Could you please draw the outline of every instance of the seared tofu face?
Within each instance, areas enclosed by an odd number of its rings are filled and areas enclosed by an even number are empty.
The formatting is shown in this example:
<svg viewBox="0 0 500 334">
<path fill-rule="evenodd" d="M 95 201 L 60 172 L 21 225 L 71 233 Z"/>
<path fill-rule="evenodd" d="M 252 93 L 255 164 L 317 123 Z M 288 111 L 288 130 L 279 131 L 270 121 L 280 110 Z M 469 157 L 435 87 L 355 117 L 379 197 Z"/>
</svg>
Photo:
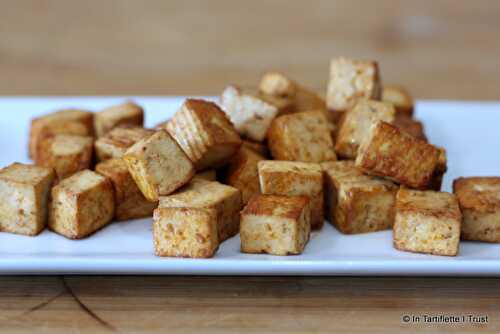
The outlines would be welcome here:
<svg viewBox="0 0 500 334">
<path fill-rule="evenodd" d="M 47 209 L 51 186 L 55 176 L 53 170 L 49 168 L 27 165 L 18 163 L 14 163 L 0 170 L 0 231 L 18 234 L 33 236 L 39 233 L 45 228 L 47 221 Z"/>
<path fill-rule="evenodd" d="M 153 237 L 156 256 L 167 257 L 208 258 L 212 257 L 215 253 L 219 245 L 217 229 L 217 214 L 214 209 L 176 208 L 163 207 L 154 210 Z"/>
<path fill-rule="evenodd" d="M 360 146 L 356 160 L 355 165 L 366 173 L 377 176 L 381 176 L 412 188 L 424 189 L 428 186 L 430 182 L 438 161 L 440 152 L 436 147 L 402 132 L 394 126 L 382 121 L 380 121 L 373 125 L 368 136 Z"/>
<path fill-rule="evenodd" d="M 129 172 L 125 163 L 122 159 L 117 158 L 115 159 L 109 159 L 96 165 L 96 172 L 108 178 L 113 185 L 115 197 L 115 219 L 119 221 L 133 219 L 148 217 L 152 217 L 154 208 L 155 209 L 159 203 L 148 201 L 137 186 Z"/>
<path fill-rule="evenodd" d="M 192 162 L 185 154 L 175 141 L 166 131 L 160 130 L 151 136 L 141 140 L 128 149 L 123 158 L 127 165 L 129 171 L 142 193 L 148 200 L 153 202 L 158 200 L 159 196 L 168 195 L 190 181 L 195 174 L 195 170 Z"/>
<path fill-rule="evenodd" d="M 448 256 L 457 256 L 459 244 L 462 215 L 456 197 L 452 194 L 442 192 L 410 190 L 402 187 L 397 194 L 396 203 L 396 216 L 393 231 L 394 245 L 398 250 Z"/>
<path fill-rule="evenodd" d="M 240 231 L 241 249 L 242 253 L 265 253 L 275 255 L 281 255 L 298 254 L 302 253 L 309 239 L 310 233 L 310 210 L 308 197 L 302 196 L 286 196 L 260 195 L 252 198 L 241 213 Z"/>
<path fill-rule="evenodd" d="M 402 131 L 420 140 L 427 141 L 427 137 L 426 137 L 423 123 L 419 121 L 409 117 L 396 117 L 396 118 L 393 124 L 397 127 Z"/>
<path fill-rule="evenodd" d="M 88 137 L 68 135 L 58 135 L 44 139 L 41 144 L 41 149 L 36 160 L 37 165 L 53 168 L 55 170 L 57 179 L 61 180 L 74 174 L 79 171 L 91 168 L 93 159 L 93 137 Z"/>
<path fill-rule="evenodd" d="M 311 213 L 311 229 L 320 229 L 323 225 L 324 220 L 323 203 L 323 172 L 320 165 L 316 163 L 310 163 L 286 161 L 260 161 L 258 165 L 259 181 L 262 194 L 269 195 L 300 196 L 306 196 L 310 199 Z"/>
<path fill-rule="evenodd" d="M 278 72 L 267 72 L 262 76 L 259 86 L 259 91 L 267 95 L 279 97 L 283 97 L 287 98 L 292 97 L 296 94 L 296 84 L 290 79 L 284 75 Z"/>
<path fill-rule="evenodd" d="M 239 135 L 232 124 L 221 109 L 215 104 L 208 101 L 192 99 L 187 99 L 181 108 L 167 124 L 166 129 L 176 141 L 193 163 L 198 171 L 208 168 L 216 168 L 222 166 L 227 163 L 233 154 L 238 150 L 242 143 Z"/>
<path fill-rule="evenodd" d="M 336 152 L 338 155 L 348 159 L 354 159 L 357 155 L 358 148 L 361 143 L 369 134 L 372 125 L 379 121 L 384 121 L 389 123 L 393 123 L 395 119 L 395 110 L 392 104 L 373 100 L 362 100 L 357 103 L 352 110 L 348 111 L 345 115 L 338 132 L 335 148 Z"/>
<path fill-rule="evenodd" d="M 346 111 L 352 108 L 359 100 L 368 99 L 380 100 L 381 96 L 381 88 L 378 65 L 375 61 L 357 60 L 339 57 L 331 60 L 330 67 L 330 77 L 327 90 L 327 105 L 330 110 L 339 111 Z"/>
<path fill-rule="evenodd" d="M 66 110 L 57 111 L 32 120 L 31 125 L 29 143 L 29 153 L 31 158 L 36 161 L 38 152 L 40 151 L 40 144 L 45 139 L 60 134 L 84 136 L 94 136 L 94 113 L 89 111 L 74 109 L 64 109 Z"/>
<path fill-rule="evenodd" d="M 115 208 L 113 188 L 111 183 L 107 178 L 89 170 L 85 170 L 75 174 L 72 176 L 63 180 L 56 186 L 52 190 L 52 199 L 49 211 L 49 228 L 55 232 L 71 239 L 81 239 L 95 232 L 110 223 L 113 217 Z"/>
<path fill-rule="evenodd" d="M 132 102 L 127 102 L 109 107 L 95 114 L 95 131 L 97 137 L 101 137 L 117 126 L 131 126 L 142 127 L 144 123 L 144 112 L 142 107 Z"/>
<path fill-rule="evenodd" d="M 467 178 L 459 178 L 454 181 L 453 186 L 453 191 L 457 198 L 463 215 L 462 232 L 462 239 L 469 240 L 487 242 L 500 242 L 500 177 L 469 177 Z"/>
<path fill-rule="evenodd" d="M 242 93 L 238 88 L 229 85 L 223 92 L 221 98 L 221 105 L 224 111 L 228 116 L 238 132 L 242 136 L 255 141 L 262 142 L 266 138 L 268 130 L 272 121 L 278 114 L 278 110 L 275 106 L 264 101 L 255 96 Z"/>
<path fill-rule="evenodd" d="M 401 116 L 412 117 L 413 114 L 414 104 L 412 96 L 409 93 L 404 87 L 395 85 L 384 85 L 382 92 L 382 101 L 388 102 L 394 105 L 398 117 Z"/>
<path fill-rule="evenodd" d="M 364 175 L 354 165 L 353 161 L 339 161 L 322 164 L 325 174 L 325 202 L 327 219 L 343 233 L 350 234 L 373 232 L 392 228 L 394 220 L 394 206 L 396 193 L 399 187 L 390 181 L 376 177 Z"/>
<path fill-rule="evenodd" d="M 155 131 L 138 127 L 116 127 L 100 138 L 96 140 L 95 145 L 96 157 L 99 162 L 114 158 L 121 158 L 130 147 L 139 141 L 152 135 Z"/>
<path fill-rule="evenodd" d="M 268 144 L 273 158 L 277 160 L 299 161 L 306 162 L 313 162 L 317 163 L 327 161 L 336 160 L 336 156 L 331 135 L 331 129 L 328 121 L 322 111 L 310 111 L 281 116 L 274 120 L 271 126 L 269 133 Z"/>
<path fill-rule="evenodd" d="M 243 203 L 247 203 L 253 196 L 260 193 L 258 172 L 258 168 L 257 166 L 259 162 L 265 159 L 263 156 L 246 147 L 242 147 L 238 152 L 231 160 L 227 171 L 225 177 L 227 184 L 239 189 L 242 194 Z"/>
<path fill-rule="evenodd" d="M 217 221 L 218 241 L 222 242 L 238 233 L 239 229 L 239 213 L 242 207 L 242 201 L 241 192 L 237 189 L 233 187 L 221 184 L 217 182 L 212 182 L 200 179 L 193 179 L 190 183 L 173 194 L 164 197 L 160 197 L 159 208 L 175 207 L 202 208 L 214 209 L 217 214 Z"/>
</svg>

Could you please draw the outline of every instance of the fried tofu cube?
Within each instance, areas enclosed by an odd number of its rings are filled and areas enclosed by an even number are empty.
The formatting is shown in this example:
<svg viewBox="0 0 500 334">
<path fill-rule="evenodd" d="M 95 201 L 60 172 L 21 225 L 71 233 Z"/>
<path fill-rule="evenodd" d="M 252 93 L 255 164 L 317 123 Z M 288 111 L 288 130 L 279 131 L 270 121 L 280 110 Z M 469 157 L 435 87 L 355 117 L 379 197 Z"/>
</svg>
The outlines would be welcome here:
<svg viewBox="0 0 500 334">
<path fill-rule="evenodd" d="M 159 130 L 152 135 L 141 140 L 136 143 L 127 150 L 123 157 L 129 171 L 142 193 L 148 200 L 153 202 L 158 201 L 159 196 L 164 196 L 173 192 L 189 182 L 193 177 L 195 173 L 194 165 L 177 143 L 165 130 Z"/>
<path fill-rule="evenodd" d="M 317 163 L 310 163 L 287 161 L 275 161 L 266 160 L 258 162 L 258 170 L 261 193 L 267 195 L 302 196 L 306 196 L 310 199 L 311 215 L 311 229 L 319 229 L 323 226 L 324 220 L 324 213 L 323 204 L 324 200 L 323 191 L 323 172 L 321 166 Z"/>
<path fill-rule="evenodd" d="M 395 119 L 395 110 L 392 104 L 373 100 L 360 100 L 351 110 L 347 111 L 337 134 L 337 138 L 335 148 L 337 154 L 342 157 L 349 159 L 354 159 L 357 155 L 358 148 L 361 143 L 368 135 L 373 124 L 380 120 L 390 123 L 393 123 Z"/>
<path fill-rule="evenodd" d="M 97 164 L 95 170 L 96 172 L 106 177 L 111 181 L 114 190 L 115 208 L 115 219 L 119 221 L 148 217 L 152 217 L 153 211 L 157 206 L 158 202 L 151 202 L 147 200 L 137 186 L 129 172 L 125 163 L 121 158 L 113 158 Z"/>
<path fill-rule="evenodd" d="M 497 243 L 500 242 L 500 177 L 467 177 L 454 180 L 453 185 L 453 191 L 458 200 L 461 211 L 463 215 L 463 221 L 461 227 L 461 236 L 463 240 L 468 240 Z"/>
<path fill-rule="evenodd" d="M 243 140 L 242 145 L 242 146 L 252 150 L 262 156 L 265 157 L 269 156 L 269 151 L 266 145 L 262 143 L 250 141 L 248 140 Z"/>
<path fill-rule="evenodd" d="M 221 98 L 221 104 L 224 111 L 229 117 L 239 134 L 247 138 L 258 142 L 262 142 L 266 138 L 268 130 L 272 121 L 278 115 L 278 110 L 275 106 L 264 101 L 255 96 L 245 94 L 235 87 L 229 85 L 223 92 Z"/>
<path fill-rule="evenodd" d="M 414 108 L 414 102 L 412 97 L 408 91 L 404 87 L 397 85 L 385 85 L 382 89 L 382 101 L 388 102 L 393 104 L 396 110 L 397 116 L 401 116 L 412 117 Z"/>
<path fill-rule="evenodd" d="M 393 234 L 394 247 L 399 250 L 437 255 L 456 256 L 458 252 L 462 217 L 456 197 L 452 194 L 442 192 L 413 190 L 402 187 L 398 192 L 396 199 L 396 213 Z"/>
<path fill-rule="evenodd" d="M 447 171 L 447 157 L 446 150 L 443 148 L 437 147 L 439 151 L 438 161 L 437 162 L 436 167 L 433 173 L 433 175 L 427 189 L 431 190 L 440 191 L 442 186 L 442 183 L 444 175 Z"/>
<path fill-rule="evenodd" d="M 385 122 L 380 121 L 373 125 L 368 136 L 362 143 L 359 148 L 355 164 L 366 173 L 372 175 L 381 176 L 412 188 L 423 189 L 427 187 L 431 179 L 439 158 L 439 151 L 436 147 L 402 132 L 395 126 Z"/>
<path fill-rule="evenodd" d="M 122 126 L 130 126 L 143 127 L 144 121 L 144 109 L 132 101 L 127 102 L 109 107 L 95 114 L 94 123 L 96 135 L 98 138 L 103 136 L 115 127 Z"/>
<path fill-rule="evenodd" d="M 327 110 L 325 99 L 318 94 L 314 91 L 299 85 L 297 85 L 296 93 L 293 99 L 294 107 L 295 112 L 300 112 L 316 110 Z"/>
<path fill-rule="evenodd" d="M 41 143 L 39 153 L 36 158 L 36 164 L 40 166 L 50 167 L 55 170 L 57 180 L 61 180 L 74 174 L 79 171 L 92 168 L 93 158 L 93 137 L 89 137 L 69 135 L 57 135 L 44 139 Z"/>
<path fill-rule="evenodd" d="M 374 61 L 364 60 L 357 60 L 340 57 L 331 60 L 330 69 L 330 76 L 327 91 L 327 103 L 328 109 L 336 111 L 346 111 L 352 108 L 360 100 L 367 99 L 380 100 L 381 96 L 381 87 L 378 63 Z"/>
<path fill-rule="evenodd" d="M 34 236 L 38 234 L 45 228 L 47 221 L 47 209 L 51 185 L 54 179 L 54 171 L 50 168 L 35 166 L 18 163 L 14 163 L 0 170 L 0 231 L 5 232 Z"/>
<path fill-rule="evenodd" d="M 29 142 L 29 154 L 32 159 L 36 161 L 36 155 L 40 150 L 39 146 L 42 141 L 47 138 L 59 134 L 86 136 L 94 136 L 94 127 L 93 123 L 94 113 L 88 111 L 76 109 L 64 109 L 33 119 L 31 123 Z"/>
<path fill-rule="evenodd" d="M 273 158 L 277 160 L 283 160 L 309 162 L 319 162 L 336 160 L 336 156 L 330 129 L 328 121 L 322 111 L 310 111 L 281 116 L 274 120 L 269 131 L 268 144 Z"/>
<path fill-rule="evenodd" d="M 225 174 L 225 183 L 226 183 L 240 190 L 242 194 L 243 203 L 245 204 L 255 195 L 260 193 L 258 170 L 258 162 L 266 159 L 259 154 L 243 146 L 232 159 Z"/>
<path fill-rule="evenodd" d="M 416 138 L 427 142 L 427 138 L 424 130 L 424 125 L 419 121 L 409 117 L 403 116 L 397 116 L 395 119 L 393 124 L 397 127 L 402 131 L 407 133 Z"/>
<path fill-rule="evenodd" d="M 193 179 L 201 179 L 209 181 L 216 181 L 217 179 L 216 169 L 209 169 L 204 171 L 203 171 L 196 174 L 195 175 Z"/>
<path fill-rule="evenodd" d="M 113 217 L 115 207 L 113 191 L 113 187 L 110 181 L 105 177 L 89 170 L 83 170 L 63 180 L 52 189 L 51 194 L 52 199 L 49 208 L 49 220 L 48 225 L 51 230 L 68 238 L 73 239 L 81 239 L 95 232 L 110 223 Z"/>
<path fill-rule="evenodd" d="M 160 197 L 159 208 L 174 207 L 183 207 L 201 209 L 214 209 L 217 215 L 216 219 L 218 235 L 218 241 L 222 242 L 238 233 L 239 229 L 239 213 L 243 205 L 240 191 L 233 187 L 216 182 L 212 182 L 198 179 L 194 179 L 187 185 L 175 193 L 164 197 Z"/>
<path fill-rule="evenodd" d="M 295 112 L 295 107 L 293 99 L 286 97 L 268 95 L 261 92 L 258 92 L 256 95 L 258 98 L 271 105 L 272 105 L 278 109 L 277 116 L 281 115 L 288 114 Z"/>
<path fill-rule="evenodd" d="M 167 124 L 166 129 L 184 151 L 191 160 L 197 170 L 202 170 L 208 168 L 216 168 L 222 166 L 228 162 L 232 155 L 234 155 L 241 145 L 241 138 L 223 111 L 214 103 L 208 101 L 192 99 L 187 99 L 179 110 Z"/>
<path fill-rule="evenodd" d="M 214 255 L 219 246 L 217 230 L 217 215 L 214 209 L 200 209 L 181 207 L 163 207 L 155 210 L 153 218 L 153 235 L 155 254 L 162 257 L 210 258 Z"/>
<path fill-rule="evenodd" d="M 310 237 L 310 209 L 308 196 L 287 196 L 265 195 L 259 195 L 252 198 L 241 213 L 240 232 L 241 248 L 241 252 L 246 253 L 265 253 L 275 255 L 301 254 L 303 251 Z"/>
<path fill-rule="evenodd" d="M 375 177 L 362 174 L 354 165 L 353 161 L 344 160 L 344 161 L 331 162 L 323 163 L 322 166 L 325 172 L 325 198 L 326 214 L 327 220 L 335 226 L 343 233 L 350 234 L 373 232 L 392 228 L 394 220 L 394 212 L 395 198 L 399 187 L 390 181 Z"/>
<path fill-rule="evenodd" d="M 129 148 L 137 142 L 152 135 L 155 131 L 138 127 L 116 127 L 95 141 L 95 149 L 97 160 L 99 162 L 114 158 L 121 158 Z"/>
<path fill-rule="evenodd" d="M 296 84 L 290 79 L 281 73 L 277 72 L 267 72 L 262 76 L 259 86 L 259 91 L 267 95 L 278 97 L 293 97 L 296 93 Z"/>
</svg>

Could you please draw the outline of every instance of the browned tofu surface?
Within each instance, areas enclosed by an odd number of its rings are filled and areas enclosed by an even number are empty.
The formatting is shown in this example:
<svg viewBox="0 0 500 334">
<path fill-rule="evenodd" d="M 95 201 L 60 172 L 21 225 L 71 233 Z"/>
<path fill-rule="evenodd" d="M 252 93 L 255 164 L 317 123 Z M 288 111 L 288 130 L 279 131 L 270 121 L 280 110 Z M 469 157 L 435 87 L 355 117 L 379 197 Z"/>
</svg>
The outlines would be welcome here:
<svg viewBox="0 0 500 334">
<path fill-rule="evenodd" d="M 282 97 L 291 97 L 295 96 L 296 92 L 296 83 L 294 82 L 283 74 L 278 72 L 266 72 L 262 77 L 259 86 L 259 91 L 263 93 L 271 96 Z"/>
<path fill-rule="evenodd" d="M 325 174 L 325 202 L 327 219 L 343 233 L 350 234 L 373 232 L 392 228 L 394 220 L 394 205 L 396 193 L 399 187 L 390 181 L 375 177 L 362 174 L 360 170 L 355 167 L 353 161 L 343 160 L 345 161 L 330 162 L 322 164 Z"/>
<path fill-rule="evenodd" d="M 458 253 L 462 215 L 456 197 L 452 194 L 442 192 L 428 191 L 421 191 L 401 188 L 398 193 L 396 199 L 396 216 L 393 231 L 394 246 L 399 250 L 449 256 L 454 256 Z"/>
<path fill-rule="evenodd" d="M 289 196 L 259 195 L 252 198 L 241 213 L 240 231 L 241 249 L 242 253 L 264 253 L 276 255 L 281 255 L 298 254 L 302 253 L 310 237 L 310 212 L 309 199 L 304 196 Z"/>
<path fill-rule="evenodd" d="M 74 174 L 79 171 L 92 168 L 93 158 L 93 137 L 89 137 L 69 135 L 57 135 L 44 139 L 41 143 L 39 153 L 36 158 L 36 165 L 53 168 L 55 170 L 57 179 L 61 180 Z"/>
<path fill-rule="evenodd" d="M 176 142 L 166 131 L 161 130 L 148 137 L 141 140 L 128 149 L 124 155 L 123 158 L 127 165 L 129 171 L 142 193 L 148 200 L 153 202 L 158 200 L 159 196 L 168 195 L 189 182 L 195 174 L 195 170 L 193 164 Z"/>
<path fill-rule="evenodd" d="M 414 106 L 414 102 L 412 97 L 408 91 L 404 87 L 397 85 L 384 85 L 382 92 L 382 101 L 388 102 L 393 104 L 396 110 L 398 116 L 406 116 L 411 118 L 413 114 Z"/>
<path fill-rule="evenodd" d="M 110 223 L 114 215 L 115 204 L 114 200 L 113 187 L 110 181 L 105 177 L 89 170 L 83 170 L 63 180 L 52 189 L 51 195 L 52 199 L 50 204 L 48 225 L 51 230 L 68 238 L 73 239 L 78 239 L 83 238 L 95 232 Z"/>
<path fill-rule="evenodd" d="M 243 146 L 231 160 L 225 176 L 225 182 L 230 185 L 240 190 L 242 194 L 243 203 L 247 203 L 249 199 L 255 195 L 260 193 L 258 171 L 257 165 L 259 161 L 265 160 L 265 157 L 262 156 L 254 151 Z"/>
<path fill-rule="evenodd" d="M 310 163 L 286 161 L 274 161 L 267 160 L 258 162 L 259 181 L 262 194 L 271 195 L 298 196 L 306 196 L 310 199 L 311 213 L 311 229 L 320 229 L 323 225 L 324 220 L 323 199 L 323 172 L 320 165 L 316 163 Z"/>
<path fill-rule="evenodd" d="M 423 123 L 410 117 L 402 116 L 401 117 L 397 116 L 393 124 L 397 127 L 402 131 L 407 133 L 416 138 L 422 140 L 427 141 L 427 135 L 426 137 Z"/>
<path fill-rule="evenodd" d="M 96 135 L 97 137 L 101 137 L 114 128 L 120 126 L 131 126 L 142 127 L 144 123 L 144 109 L 132 101 L 127 102 L 109 107 L 95 114 L 94 122 Z"/>
<path fill-rule="evenodd" d="M 239 229 L 239 213 L 243 205 L 242 202 L 241 192 L 236 188 L 219 183 L 198 179 L 193 179 L 190 183 L 173 194 L 164 197 L 160 197 L 159 208 L 172 207 L 205 208 L 214 209 L 217 214 L 217 219 L 218 241 L 222 242 L 238 233 Z"/>
<path fill-rule="evenodd" d="M 33 119 L 31 123 L 29 142 L 29 151 L 30 157 L 34 160 L 36 160 L 36 156 L 40 149 L 39 146 L 43 139 L 59 134 L 86 136 L 94 136 L 94 125 L 93 123 L 94 113 L 88 111 L 76 109 L 64 109 Z"/>
<path fill-rule="evenodd" d="M 145 198 L 130 174 L 124 161 L 119 158 L 113 158 L 100 163 L 95 168 L 96 172 L 108 178 L 111 182 L 114 188 L 115 208 L 115 219 L 120 221 L 124 220 L 141 218 L 146 217 L 152 217 L 153 211 L 157 206 L 158 202 L 150 202 Z"/>
<path fill-rule="evenodd" d="M 218 248 L 219 244 L 217 230 L 217 215 L 214 209 L 175 207 L 163 207 L 155 210 L 153 220 L 153 238 L 156 256 L 165 257 L 209 258 L 213 256 Z"/>
<path fill-rule="evenodd" d="M 281 116 L 274 120 L 269 131 L 268 143 L 273 159 L 280 160 L 298 161 L 309 162 L 321 162 L 325 161 L 336 160 L 333 142 L 331 135 L 331 129 L 328 121 L 322 111 L 310 111 Z"/>
<path fill-rule="evenodd" d="M 379 121 L 384 121 L 389 123 L 393 123 L 395 118 L 395 108 L 389 103 L 371 100 L 362 100 L 357 102 L 353 109 L 347 111 L 341 123 L 337 136 L 335 147 L 336 153 L 340 156 L 349 159 L 353 159 L 357 156 L 357 152 L 360 144 L 369 134 L 372 125 Z"/>
<path fill-rule="evenodd" d="M 330 76 L 327 91 L 327 105 L 329 109 L 337 111 L 345 111 L 351 109 L 359 100 L 368 99 L 380 100 L 381 96 L 381 87 L 379 71 L 377 62 L 368 60 L 358 60 L 339 57 L 331 60 L 330 67 Z"/>
<path fill-rule="evenodd" d="M 205 170 L 196 174 L 195 175 L 193 179 L 203 179 L 209 181 L 217 181 L 217 174 L 215 169 L 209 169 Z"/>
<path fill-rule="evenodd" d="M 43 167 L 14 163 L 0 170 L 0 231 L 33 236 L 38 234 L 45 228 L 47 221 L 47 209 L 51 185 L 54 179 L 54 171 L 50 168 Z"/>
<path fill-rule="evenodd" d="M 263 143 L 255 142 L 248 140 L 243 140 L 242 145 L 243 146 L 247 148 L 252 150 L 262 156 L 265 157 L 269 156 L 269 151 L 267 145 L 266 145 Z"/>
<path fill-rule="evenodd" d="M 242 143 L 239 135 L 223 111 L 214 103 L 208 101 L 192 99 L 187 99 L 184 103 L 181 108 L 166 125 L 167 130 L 191 160 L 197 170 L 202 170 L 208 168 L 216 168 L 222 166 L 228 162 L 232 155 L 238 150 Z"/>
<path fill-rule="evenodd" d="M 96 156 L 98 161 L 103 161 L 114 158 L 120 158 L 125 154 L 126 150 L 137 142 L 152 135 L 155 131 L 138 127 L 121 127 L 121 126 L 113 129 L 100 138 L 96 140 L 95 145 Z"/>
<path fill-rule="evenodd" d="M 487 242 L 500 242 L 500 177 L 467 177 L 454 180 L 453 187 L 453 191 L 457 198 L 463 215 L 462 232 L 462 239 Z"/>
<path fill-rule="evenodd" d="M 379 121 L 371 128 L 369 136 L 362 143 L 358 151 L 358 155 L 356 159 L 356 166 L 368 174 L 385 177 L 399 183 L 410 187 L 419 189 L 426 188 L 430 182 L 439 157 L 439 151 L 436 147 L 402 132 L 394 126 L 383 121 Z"/>
</svg>

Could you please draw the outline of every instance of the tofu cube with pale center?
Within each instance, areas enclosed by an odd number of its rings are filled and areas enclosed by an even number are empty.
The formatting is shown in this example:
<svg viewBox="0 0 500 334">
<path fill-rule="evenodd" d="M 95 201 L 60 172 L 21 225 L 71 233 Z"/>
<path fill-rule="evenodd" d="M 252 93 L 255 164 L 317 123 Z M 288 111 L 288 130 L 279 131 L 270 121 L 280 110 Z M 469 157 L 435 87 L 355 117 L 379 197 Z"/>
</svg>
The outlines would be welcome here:
<svg viewBox="0 0 500 334">
<path fill-rule="evenodd" d="M 121 127 L 121 126 L 113 129 L 95 141 L 95 150 L 98 163 L 113 158 L 121 158 L 130 147 L 139 141 L 152 135 L 155 131 L 139 127 Z"/>
<path fill-rule="evenodd" d="M 310 213 L 309 199 L 305 196 L 287 196 L 265 195 L 259 195 L 252 198 L 241 213 L 240 231 L 241 249 L 242 253 L 265 253 L 275 255 L 301 254 L 303 251 L 310 237 Z"/>
<path fill-rule="evenodd" d="M 132 101 L 127 102 L 109 107 L 97 113 L 94 118 L 96 135 L 98 138 L 103 136 L 115 127 L 122 126 L 133 126 L 142 127 L 144 123 L 144 109 Z"/>
<path fill-rule="evenodd" d="M 432 191 L 421 191 L 401 188 L 398 193 L 396 199 L 396 213 L 393 234 L 394 247 L 399 250 L 448 256 L 456 256 L 458 252 L 462 217 L 458 202 L 455 196 L 449 193 Z"/>
<path fill-rule="evenodd" d="M 55 176 L 54 171 L 50 168 L 35 166 L 18 163 L 14 163 L 0 170 L 0 231 L 18 234 L 33 236 L 38 234 L 45 228 L 47 221 L 47 209 L 51 186 Z"/>
</svg>

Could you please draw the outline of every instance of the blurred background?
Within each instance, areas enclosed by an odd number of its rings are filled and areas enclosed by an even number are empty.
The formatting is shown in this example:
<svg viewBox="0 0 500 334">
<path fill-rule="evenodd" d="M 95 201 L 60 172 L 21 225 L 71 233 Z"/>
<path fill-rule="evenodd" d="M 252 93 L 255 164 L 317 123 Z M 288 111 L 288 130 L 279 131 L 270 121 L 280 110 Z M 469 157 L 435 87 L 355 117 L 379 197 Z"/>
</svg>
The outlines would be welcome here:
<svg viewBox="0 0 500 334">
<path fill-rule="evenodd" d="M 204 1 L 57 1 L 18 0 L 0 2 L 0 95 L 173 95 L 218 94 L 227 83 L 255 86 L 261 74 L 270 69 L 283 71 L 303 84 L 322 92 L 326 89 L 329 58 L 340 55 L 379 60 L 384 82 L 404 84 L 417 98 L 470 99 L 500 99 L 500 1 L 331 1 L 234 1 L 226 0 Z"/>
</svg>

